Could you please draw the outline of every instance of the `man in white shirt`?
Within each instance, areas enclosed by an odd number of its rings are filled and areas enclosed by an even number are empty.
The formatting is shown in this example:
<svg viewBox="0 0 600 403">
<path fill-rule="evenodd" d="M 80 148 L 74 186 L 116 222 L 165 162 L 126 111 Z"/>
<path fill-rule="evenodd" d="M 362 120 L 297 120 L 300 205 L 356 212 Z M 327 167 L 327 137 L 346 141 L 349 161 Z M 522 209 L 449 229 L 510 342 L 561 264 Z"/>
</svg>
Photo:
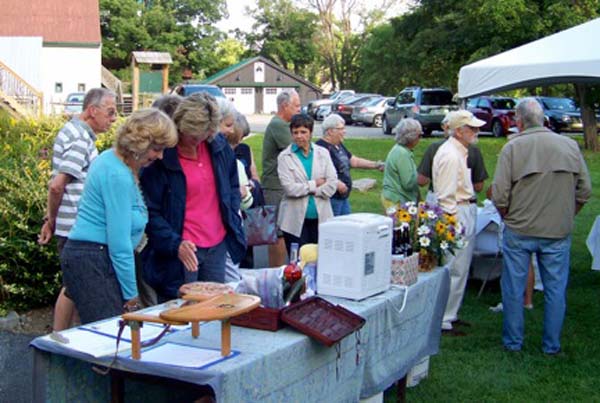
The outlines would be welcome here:
<svg viewBox="0 0 600 403">
<path fill-rule="evenodd" d="M 440 147 L 433 160 L 432 176 L 434 187 L 434 192 L 440 206 L 445 213 L 457 215 L 458 221 L 464 230 L 465 247 L 456 251 L 450 262 L 450 291 L 442 324 L 442 333 L 457 336 L 465 336 L 464 332 L 458 330 L 452 326 L 468 323 L 458 321 L 458 314 L 464 293 L 473 251 L 474 229 L 476 221 L 477 210 L 475 193 L 471 179 L 471 172 L 467 165 L 468 146 L 476 143 L 479 129 L 485 122 L 474 117 L 472 113 L 465 110 L 454 112 L 448 119 L 448 125 L 450 132 L 450 138 Z"/>
</svg>

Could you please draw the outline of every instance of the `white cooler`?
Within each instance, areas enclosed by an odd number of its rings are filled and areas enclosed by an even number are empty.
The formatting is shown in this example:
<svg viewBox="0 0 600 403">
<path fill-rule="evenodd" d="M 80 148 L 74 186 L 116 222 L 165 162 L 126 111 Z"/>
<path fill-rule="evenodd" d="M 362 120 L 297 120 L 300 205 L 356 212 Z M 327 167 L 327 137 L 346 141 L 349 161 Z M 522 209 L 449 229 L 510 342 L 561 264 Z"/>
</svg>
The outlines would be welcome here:
<svg viewBox="0 0 600 403">
<path fill-rule="evenodd" d="M 390 286 L 391 268 L 392 220 L 388 217 L 381 215 L 366 213 L 359 213 L 335 217 L 326 222 L 319 225 L 318 259 L 317 272 L 317 290 L 319 294 L 359 300 L 387 290 Z"/>
</svg>

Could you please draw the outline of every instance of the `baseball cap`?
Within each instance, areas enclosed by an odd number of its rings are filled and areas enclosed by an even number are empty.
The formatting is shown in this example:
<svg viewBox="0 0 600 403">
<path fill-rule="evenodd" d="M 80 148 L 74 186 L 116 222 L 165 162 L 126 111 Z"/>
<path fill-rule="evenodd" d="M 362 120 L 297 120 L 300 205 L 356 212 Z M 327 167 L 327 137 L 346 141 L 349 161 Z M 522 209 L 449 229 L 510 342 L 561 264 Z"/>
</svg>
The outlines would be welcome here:
<svg viewBox="0 0 600 403">
<path fill-rule="evenodd" d="M 477 118 L 470 112 L 466 110 L 460 110 L 449 113 L 447 117 L 448 117 L 447 122 L 450 129 L 455 129 L 463 126 L 480 127 L 484 125 L 485 121 Z"/>
</svg>

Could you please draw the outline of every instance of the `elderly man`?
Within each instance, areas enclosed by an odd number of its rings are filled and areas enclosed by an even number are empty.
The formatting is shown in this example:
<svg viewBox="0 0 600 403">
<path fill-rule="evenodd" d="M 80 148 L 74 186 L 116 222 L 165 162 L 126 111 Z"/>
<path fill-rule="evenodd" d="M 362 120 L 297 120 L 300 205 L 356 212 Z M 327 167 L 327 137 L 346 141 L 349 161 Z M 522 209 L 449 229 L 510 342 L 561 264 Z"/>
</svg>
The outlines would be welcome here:
<svg viewBox="0 0 600 403">
<path fill-rule="evenodd" d="M 315 143 L 326 148 L 329 152 L 336 170 L 338 180 L 336 193 L 330 199 L 334 216 L 351 214 L 351 210 L 349 198 L 352 187 L 352 181 L 350 173 L 350 168 L 380 169 L 382 172 L 385 165 L 381 162 L 376 162 L 358 157 L 349 152 L 343 143 L 345 135 L 345 122 L 343 118 L 336 114 L 331 114 L 322 122 L 323 137 Z"/>
<path fill-rule="evenodd" d="M 277 171 L 277 159 L 281 151 L 285 149 L 291 142 L 291 135 L 289 124 L 292 116 L 300 112 L 300 99 L 298 93 L 294 90 L 289 90 L 279 93 L 276 99 L 278 111 L 269 123 L 265 131 L 262 150 L 263 150 L 262 162 L 263 168 L 263 174 L 261 179 L 264 193 L 265 203 L 268 205 L 275 205 L 279 210 L 279 205 L 283 196 L 283 192 Z M 286 251 L 285 244 L 282 233 L 279 232 L 278 242 L 273 245 L 269 245 L 269 265 L 273 267 L 285 264 L 286 258 Z"/>
<path fill-rule="evenodd" d="M 583 157 L 576 142 L 571 139 L 556 134 L 543 127 L 544 114 L 538 102 L 530 97 L 519 102 L 516 111 L 517 126 L 521 133 L 504 146 L 499 157 L 492 187 L 492 199 L 504 221 L 503 252 L 504 262 L 501 284 L 504 315 L 502 340 L 506 350 L 520 351 L 523 343 L 524 331 L 523 299 L 531 254 L 536 253 L 543 283 L 545 304 L 542 343 L 543 352 L 552 356 L 561 350 L 560 337 L 566 309 L 566 291 L 569 273 L 571 237 L 574 217 L 591 196 L 590 177 Z"/>
<path fill-rule="evenodd" d="M 115 120 L 117 115 L 115 95 L 106 89 L 96 88 L 89 91 L 84 98 L 81 115 L 74 117 L 62 127 L 55 140 L 53 148 L 52 169 L 52 178 L 50 182 L 47 203 L 47 213 L 40 233 L 38 242 L 45 246 L 51 239 L 56 234 L 58 252 L 60 254 L 75 220 L 79 200 L 83 190 L 83 185 L 91 162 L 98 154 L 95 144 L 96 134 L 108 131 Z M 59 331 L 68 328 L 72 323 L 72 319 L 76 314 L 74 304 L 63 286 L 56 303 L 54 315 L 53 331 Z"/>
<path fill-rule="evenodd" d="M 382 203 L 385 210 L 393 206 L 396 207 L 400 204 L 408 202 L 417 202 L 419 198 L 419 191 L 417 181 L 417 171 L 413 156 L 413 150 L 419 142 L 421 134 L 423 133 L 421 124 L 416 120 L 412 118 L 405 118 L 400 121 L 394 129 L 395 139 L 396 143 L 389 152 L 386 158 L 383 182 L 383 190 L 381 196 Z"/>
<path fill-rule="evenodd" d="M 418 173 L 418 182 L 419 186 L 423 186 L 430 185 L 430 190 L 434 189 L 431 182 L 433 161 L 435 155 L 442 144 L 444 144 L 449 136 L 448 122 L 455 112 L 453 111 L 447 114 L 442 121 L 442 127 L 444 130 L 444 140 L 430 144 L 426 150 L 417 169 Z M 467 165 L 471 172 L 471 179 L 475 192 L 480 192 L 483 188 L 484 182 L 488 177 L 488 173 L 486 169 L 481 151 L 476 145 L 468 145 Z M 471 201 L 476 203 L 476 198 Z"/>
<path fill-rule="evenodd" d="M 461 305 L 472 257 L 477 210 L 476 204 L 471 202 L 476 198 L 467 163 L 468 147 L 477 142 L 478 129 L 486 123 L 472 115 L 473 114 L 465 110 L 454 112 L 449 118 L 448 125 L 450 132 L 450 138 L 440 146 L 433 160 L 432 178 L 434 192 L 443 211 L 448 214 L 457 215 L 458 221 L 464 229 L 465 247 L 457 251 L 450 263 L 450 291 L 443 319 L 442 328 L 443 334 L 464 337 L 465 333 L 453 327 L 453 322 L 458 322 L 458 312 Z"/>
</svg>

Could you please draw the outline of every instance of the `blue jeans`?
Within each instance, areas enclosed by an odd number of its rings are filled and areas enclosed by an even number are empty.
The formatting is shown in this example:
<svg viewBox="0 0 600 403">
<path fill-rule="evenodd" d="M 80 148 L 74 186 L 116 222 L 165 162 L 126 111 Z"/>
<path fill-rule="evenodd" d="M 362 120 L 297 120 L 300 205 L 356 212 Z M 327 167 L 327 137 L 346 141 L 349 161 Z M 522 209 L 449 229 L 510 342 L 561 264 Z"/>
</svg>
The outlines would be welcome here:
<svg viewBox="0 0 600 403">
<path fill-rule="evenodd" d="M 351 214 L 351 209 L 350 205 L 349 200 L 348 198 L 331 198 L 330 201 L 334 216 L 346 215 Z"/>
<path fill-rule="evenodd" d="M 197 281 L 206 281 L 224 283 L 225 279 L 225 267 L 227 247 L 225 239 L 218 244 L 212 247 L 206 248 L 197 247 L 196 254 L 198 262 L 198 270 L 194 272 L 190 272 L 184 268 L 185 274 L 184 272 L 185 283 Z"/>
<path fill-rule="evenodd" d="M 570 262 L 571 235 L 561 239 L 540 238 L 520 235 L 505 226 L 503 240 L 503 271 L 501 281 L 504 320 L 503 325 L 503 343 L 506 348 L 512 350 L 521 350 L 524 338 L 524 320 L 523 301 L 530 261 L 532 252 L 537 254 L 540 273 L 544 289 L 544 320 L 542 342 L 542 349 L 545 353 L 552 354 L 560 351 L 560 337 L 566 309 L 566 290 L 568 281 Z"/>
</svg>

